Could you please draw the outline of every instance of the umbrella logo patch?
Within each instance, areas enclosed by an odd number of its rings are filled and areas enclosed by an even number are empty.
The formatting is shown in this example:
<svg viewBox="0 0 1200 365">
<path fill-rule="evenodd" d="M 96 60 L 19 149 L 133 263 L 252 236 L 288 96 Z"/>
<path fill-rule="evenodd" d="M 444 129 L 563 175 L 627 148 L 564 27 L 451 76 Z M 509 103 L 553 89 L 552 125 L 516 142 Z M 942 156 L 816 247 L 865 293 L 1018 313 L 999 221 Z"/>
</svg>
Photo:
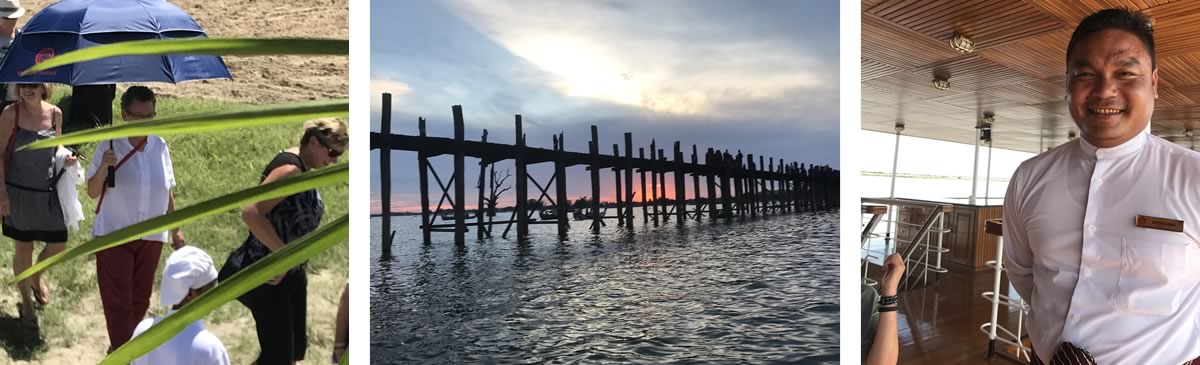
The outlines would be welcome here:
<svg viewBox="0 0 1200 365">
<path fill-rule="evenodd" d="M 35 64 L 39 64 L 55 56 L 55 51 L 51 48 L 46 48 L 37 52 L 34 57 Z M 54 70 L 46 70 L 44 71 L 36 72 L 35 75 L 41 75 L 54 76 L 57 72 Z"/>
<path fill-rule="evenodd" d="M 39 64 L 50 58 L 54 57 L 54 51 L 50 48 L 46 48 L 37 52 L 35 56 L 35 64 Z"/>
</svg>

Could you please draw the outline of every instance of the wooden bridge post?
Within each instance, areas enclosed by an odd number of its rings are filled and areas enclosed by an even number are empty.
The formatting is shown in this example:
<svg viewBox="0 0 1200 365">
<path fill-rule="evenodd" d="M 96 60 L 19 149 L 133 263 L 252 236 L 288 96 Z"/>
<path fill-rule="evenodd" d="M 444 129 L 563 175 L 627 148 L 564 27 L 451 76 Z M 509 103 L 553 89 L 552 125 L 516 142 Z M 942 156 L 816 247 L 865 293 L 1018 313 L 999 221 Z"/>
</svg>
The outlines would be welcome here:
<svg viewBox="0 0 1200 365">
<path fill-rule="evenodd" d="M 756 194 L 758 178 L 757 170 L 759 166 L 755 164 L 753 154 L 749 154 L 747 159 L 748 163 L 747 190 L 747 194 L 749 198 L 750 216 L 753 218 L 757 216 L 758 201 L 758 195 Z"/>
<path fill-rule="evenodd" d="M 795 208 L 795 196 L 800 190 L 801 186 L 795 179 L 797 171 L 795 168 L 795 163 L 784 165 L 782 170 L 785 175 L 780 178 L 787 190 L 786 194 L 780 197 L 780 203 L 787 211 L 794 212 L 799 212 L 799 210 Z"/>
<path fill-rule="evenodd" d="M 454 122 L 455 137 L 454 148 L 454 170 L 453 174 L 454 184 L 454 201 L 455 226 L 454 237 L 455 243 L 460 245 L 465 244 L 466 222 L 465 202 L 464 163 L 465 128 L 461 106 L 457 105 L 452 107 Z"/>
<path fill-rule="evenodd" d="M 710 220 L 715 222 L 719 214 L 717 208 L 717 203 L 718 203 L 715 185 L 715 180 L 717 171 L 716 156 L 712 148 L 708 148 L 705 157 L 705 167 L 704 165 L 707 189 L 707 197 L 706 199 Z"/>
<path fill-rule="evenodd" d="M 526 238 L 529 232 L 528 207 L 528 179 L 527 166 L 525 156 L 525 147 L 526 143 L 522 123 L 522 115 L 515 115 L 516 149 L 515 159 L 516 171 L 515 191 L 516 199 L 515 206 L 517 222 L 517 237 L 518 241 Z"/>
<path fill-rule="evenodd" d="M 632 138 L 632 133 L 624 132 L 625 146 L 625 157 L 624 161 L 625 173 L 625 194 L 626 200 L 625 218 L 626 226 L 632 230 L 633 224 L 633 201 L 634 197 L 633 188 L 633 172 L 634 174 L 632 151 L 633 151 Z"/>
<path fill-rule="evenodd" d="M 694 190 L 694 194 L 693 195 L 696 207 L 695 209 L 694 220 L 701 221 L 701 208 L 704 204 L 701 200 L 700 175 L 700 171 L 693 171 L 692 175 Z M 694 168 L 698 168 L 697 146 L 694 143 L 691 156 L 691 163 Z"/>
<path fill-rule="evenodd" d="M 392 238 L 391 217 L 391 164 L 390 159 L 391 151 L 391 147 L 389 142 L 391 134 L 391 93 L 383 93 L 382 98 L 382 117 L 380 131 L 382 135 L 379 162 L 380 160 L 381 198 L 381 222 L 382 256 L 387 257 L 391 255 Z"/>
<path fill-rule="evenodd" d="M 650 216 L 647 212 L 647 197 L 646 170 L 644 167 L 640 169 L 639 168 L 641 180 L 641 188 L 640 192 L 641 198 L 641 207 L 643 218 L 643 223 L 645 224 L 649 222 Z M 645 160 L 645 152 L 644 148 L 639 148 L 639 160 Z"/>
<path fill-rule="evenodd" d="M 489 162 L 484 159 L 480 159 L 479 165 L 478 194 L 476 220 L 476 224 L 477 240 L 483 240 L 485 231 L 484 226 L 485 206 L 485 196 L 484 198 L 486 181 L 486 169 Z M 485 128 L 480 141 L 485 144 L 487 143 L 488 132 Z"/>
<path fill-rule="evenodd" d="M 720 166 L 719 170 L 721 181 L 721 187 L 720 192 L 722 204 L 722 211 L 721 215 L 727 217 L 732 217 L 731 195 L 730 176 L 733 170 L 733 159 L 727 150 L 722 155 L 719 151 L 720 156 L 718 159 Z"/>
<path fill-rule="evenodd" d="M 600 191 L 599 170 L 598 166 L 599 158 L 599 151 L 598 130 L 596 125 L 591 125 L 591 135 L 592 139 L 589 145 L 589 150 L 591 157 L 591 177 L 592 199 L 591 206 L 593 217 L 592 232 L 598 234 L 602 224 L 602 219 L 600 215 Z"/>
<path fill-rule="evenodd" d="M 804 164 L 801 164 L 798 172 L 795 178 L 801 183 L 802 189 L 798 190 L 794 203 L 797 210 L 804 210 L 806 211 L 811 209 L 808 202 L 808 191 L 811 190 L 811 182 L 808 178 L 807 171 Z"/>
<path fill-rule="evenodd" d="M 658 149 L 658 163 L 655 165 L 665 167 L 658 172 L 660 185 L 659 201 L 661 205 L 662 221 L 665 224 L 670 220 L 669 209 L 669 207 L 666 201 L 666 183 L 665 176 L 667 169 L 665 168 L 667 160 L 665 156 L 665 151 L 662 149 Z"/>
<path fill-rule="evenodd" d="M 678 224 L 683 224 L 686 220 L 686 184 L 684 178 L 684 174 L 683 155 L 681 149 L 681 143 L 677 140 L 674 144 L 674 150 L 675 170 L 674 172 L 676 196 L 676 215 Z"/>
<path fill-rule="evenodd" d="M 569 227 L 567 211 L 570 204 L 567 195 L 567 185 L 565 171 L 565 145 L 564 136 L 560 133 L 557 138 L 557 142 L 555 158 L 556 201 L 557 200 L 556 212 L 558 225 L 558 234 L 560 238 L 566 238 Z"/>
<path fill-rule="evenodd" d="M 784 158 L 779 158 L 779 164 L 775 164 L 775 157 L 770 157 L 768 164 L 770 171 L 770 192 L 772 192 L 772 201 L 770 201 L 770 207 L 775 211 L 779 211 L 779 213 L 787 213 L 787 206 L 788 198 L 792 196 L 788 194 L 787 185 L 785 185 L 782 176 L 787 174 L 787 170 L 784 166 Z"/>
<path fill-rule="evenodd" d="M 618 226 L 624 226 L 625 219 L 622 213 L 624 206 L 622 196 L 622 191 L 620 165 L 621 165 L 620 160 L 619 144 L 613 144 L 614 162 L 612 169 L 614 175 L 615 185 L 615 197 L 618 221 Z"/>
<path fill-rule="evenodd" d="M 745 210 L 743 206 L 745 202 L 745 196 L 743 196 L 742 184 L 743 182 L 742 150 L 738 150 L 738 155 L 733 165 L 733 190 L 734 196 L 733 200 L 734 204 L 733 207 L 737 210 L 737 214 L 740 218 L 745 216 Z"/>
<path fill-rule="evenodd" d="M 418 152 L 419 180 L 422 228 L 423 244 L 431 244 L 431 234 L 432 230 L 430 216 L 430 206 L 428 189 L 429 187 L 429 181 L 428 176 L 429 168 L 428 155 L 424 152 Z M 425 118 L 421 117 L 418 119 L 419 137 L 426 137 L 426 122 Z M 383 175 L 388 177 L 388 174 Z"/>
<path fill-rule="evenodd" d="M 657 226 L 660 218 L 658 207 L 659 200 L 658 191 L 658 174 L 655 168 L 657 160 L 656 156 L 657 152 L 656 143 L 653 138 L 650 147 L 650 158 L 651 162 L 646 169 L 650 169 L 651 181 L 651 195 L 651 211 L 653 223 Z"/>
</svg>

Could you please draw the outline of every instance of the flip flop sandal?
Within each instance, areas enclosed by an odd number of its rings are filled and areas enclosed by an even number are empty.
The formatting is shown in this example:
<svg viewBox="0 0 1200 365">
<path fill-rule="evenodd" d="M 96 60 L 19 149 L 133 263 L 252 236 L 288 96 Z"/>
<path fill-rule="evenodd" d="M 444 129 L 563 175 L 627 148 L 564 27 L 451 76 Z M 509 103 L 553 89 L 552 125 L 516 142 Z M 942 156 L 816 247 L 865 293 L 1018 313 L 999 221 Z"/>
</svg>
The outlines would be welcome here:
<svg viewBox="0 0 1200 365">
<path fill-rule="evenodd" d="M 44 306 L 50 304 L 51 300 L 50 299 L 49 288 L 45 286 L 44 282 L 38 285 L 31 287 L 32 293 L 35 300 L 40 306 Z"/>
</svg>

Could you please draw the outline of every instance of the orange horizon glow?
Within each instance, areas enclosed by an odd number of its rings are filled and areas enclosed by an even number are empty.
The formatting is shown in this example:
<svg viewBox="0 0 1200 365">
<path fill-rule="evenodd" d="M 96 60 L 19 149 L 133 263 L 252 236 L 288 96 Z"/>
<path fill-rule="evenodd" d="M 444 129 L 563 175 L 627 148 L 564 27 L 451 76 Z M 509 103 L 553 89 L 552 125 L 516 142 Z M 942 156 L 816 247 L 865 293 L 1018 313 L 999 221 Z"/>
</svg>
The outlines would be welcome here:
<svg viewBox="0 0 1200 365">
<path fill-rule="evenodd" d="M 393 213 L 407 212 L 420 213 L 420 201 L 414 201 L 394 202 L 391 204 Z M 605 186 L 601 188 L 600 202 L 605 203 L 616 203 L 616 193 L 611 186 Z M 502 194 L 497 204 L 497 208 L 513 207 L 515 202 L 515 193 L 509 191 Z M 467 210 L 473 210 L 478 208 L 478 190 L 467 189 Z M 665 189 L 667 195 L 657 198 L 675 200 L 674 180 L 668 177 Z M 642 203 L 641 179 L 635 176 L 634 183 L 634 203 Z M 372 197 L 370 210 L 372 214 L 380 214 L 382 210 L 382 201 Z M 690 176 L 685 182 L 685 197 L 690 200 L 695 198 Z M 430 210 L 436 209 L 438 191 L 430 191 Z M 529 199 L 539 199 L 540 193 L 531 184 L 530 188 Z M 573 202 L 585 195 L 568 194 L 568 199 Z M 703 180 L 701 186 L 702 194 L 707 194 Z M 449 204 L 443 203 L 442 211 L 449 209 Z M 551 198 L 555 198 L 552 186 L 549 191 Z M 651 184 L 648 178 L 646 187 L 649 191 Z M 663 189 L 663 184 L 659 183 L 659 194 Z M 646 201 L 652 201 L 651 194 Z M 622 178 L 622 190 L 624 190 L 624 182 Z M 550 203 L 543 198 L 544 203 Z M 590 198 L 590 193 L 585 196 Z"/>
</svg>

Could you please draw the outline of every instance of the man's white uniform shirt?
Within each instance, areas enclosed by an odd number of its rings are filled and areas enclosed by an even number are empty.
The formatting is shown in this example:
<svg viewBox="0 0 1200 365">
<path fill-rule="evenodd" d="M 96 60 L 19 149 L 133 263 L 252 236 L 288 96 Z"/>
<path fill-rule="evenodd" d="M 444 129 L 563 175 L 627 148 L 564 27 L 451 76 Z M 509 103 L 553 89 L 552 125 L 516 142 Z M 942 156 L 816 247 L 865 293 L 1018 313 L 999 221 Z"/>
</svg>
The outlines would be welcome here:
<svg viewBox="0 0 1200 365">
<path fill-rule="evenodd" d="M 1034 350 L 1046 361 L 1062 342 L 1070 342 L 1090 352 L 1098 364 L 1181 364 L 1200 355 L 1200 166 L 1200 154 L 1143 132 L 1124 144 L 1111 148 L 1096 148 L 1080 138 L 1023 162 L 1014 174 L 1005 198 L 1003 231 L 1005 264 L 1013 288 L 1033 306 L 1027 323 Z M 1135 226 L 1135 215 L 1183 220 L 1183 233 Z"/>
</svg>

